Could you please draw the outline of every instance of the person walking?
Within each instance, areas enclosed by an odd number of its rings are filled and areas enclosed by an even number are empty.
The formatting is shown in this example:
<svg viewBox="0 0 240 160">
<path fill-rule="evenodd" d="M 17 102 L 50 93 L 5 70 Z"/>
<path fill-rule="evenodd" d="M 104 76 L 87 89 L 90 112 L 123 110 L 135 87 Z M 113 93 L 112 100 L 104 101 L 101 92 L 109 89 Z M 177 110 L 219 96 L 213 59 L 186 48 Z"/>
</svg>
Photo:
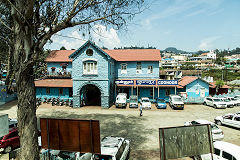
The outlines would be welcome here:
<svg viewBox="0 0 240 160">
<path fill-rule="evenodd" d="M 140 107 L 140 116 L 142 116 L 142 109 L 143 109 L 141 104 Z"/>
</svg>

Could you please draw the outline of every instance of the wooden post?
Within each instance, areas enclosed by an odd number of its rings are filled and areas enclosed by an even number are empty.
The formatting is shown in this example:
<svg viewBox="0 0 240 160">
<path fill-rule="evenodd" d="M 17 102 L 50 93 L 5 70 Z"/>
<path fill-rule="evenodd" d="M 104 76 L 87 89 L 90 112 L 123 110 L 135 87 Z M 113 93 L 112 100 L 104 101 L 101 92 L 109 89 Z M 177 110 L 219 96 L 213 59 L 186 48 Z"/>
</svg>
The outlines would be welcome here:
<svg viewBox="0 0 240 160">
<path fill-rule="evenodd" d="M 136 89 L 137 89 L 137 97 L 138 95 L 138 85 Z"/>
<path fill-rule="evenodd" d="M 131 95 L 133 95 L 133 87 L 132 85 L 131 91 Z"/>
<path fill-rule="evenodd" d="M 154 98 L 154 85 L 153 87 L 153 100 Z"/>
</svg>

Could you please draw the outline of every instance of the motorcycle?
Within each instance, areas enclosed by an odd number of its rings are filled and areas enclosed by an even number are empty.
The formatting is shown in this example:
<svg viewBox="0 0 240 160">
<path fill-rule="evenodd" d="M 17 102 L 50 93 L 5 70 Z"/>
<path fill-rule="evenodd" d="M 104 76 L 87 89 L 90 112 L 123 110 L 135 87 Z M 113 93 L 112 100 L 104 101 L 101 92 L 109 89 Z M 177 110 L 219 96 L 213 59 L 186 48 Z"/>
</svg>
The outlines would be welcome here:
<svg viewBox="0 0 240 160">
<path fill-rule="evenodd" d="M 55 98 L 52 98 L 51 103 L 53 107 L 55 104 Z"/>
<path fill-rule="evenodd" d="M 60 106 L 63 106 L 64 104 L 64 99 L 61 99 L 59 103 Z"/>
<path fill-rule="evenodd" d="M 73 99 L 72 101 L 71 99 L 70 104 L 70 105 L 68 106 L 73 107 Z"/>
</svg>

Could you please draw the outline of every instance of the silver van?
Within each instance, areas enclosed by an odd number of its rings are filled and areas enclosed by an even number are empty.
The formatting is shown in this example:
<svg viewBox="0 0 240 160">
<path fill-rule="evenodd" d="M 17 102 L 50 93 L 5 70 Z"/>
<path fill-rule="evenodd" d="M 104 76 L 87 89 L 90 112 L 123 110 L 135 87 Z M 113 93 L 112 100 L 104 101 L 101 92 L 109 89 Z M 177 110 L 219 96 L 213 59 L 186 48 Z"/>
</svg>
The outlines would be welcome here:
<svg viewBox="0 0 240 160">
<path fill-rule="evenodd" d="M 131 95 L 129 101 L 129 108 L 138 108 L 138 97 L 135 95 Z"/>
</svg>

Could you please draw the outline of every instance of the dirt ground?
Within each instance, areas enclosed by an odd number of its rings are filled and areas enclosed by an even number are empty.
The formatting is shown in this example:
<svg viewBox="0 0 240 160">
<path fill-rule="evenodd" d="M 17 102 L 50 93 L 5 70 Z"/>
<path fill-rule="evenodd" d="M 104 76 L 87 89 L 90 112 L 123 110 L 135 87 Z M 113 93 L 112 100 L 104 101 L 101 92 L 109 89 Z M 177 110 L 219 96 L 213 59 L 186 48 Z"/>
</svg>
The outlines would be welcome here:
<svg viewBox="0 0 240 160">
<path fill-rule="evenodd" d="M 229 108 L 225 109 L 215 109 L 207 106 L 201 105 L 185 105 L 185 110 L 172 110 L 168 105 L 167 109 L 158 109 L 153 105 L 151 110 L 143 110 L 143 115 L 141 118 L 139 115 L 139 109 L 131 108 L 127 107 L 126 109 L 119 109 L 113 106 L 108 109 L 103 109 L 99 106 L 87 106 L 80 108 L 72 108 L 64 106 L 52 106 L 49 104 L 42 104 L 37 110 L 37 118 L 44 117 L 66 118 L 89 119 L 100 120 L 100 130 L 101 138 L 105 136 L 119 136 L 124 137 L 131 140 L 131 150 L 130 159 L 135 160 L 152 160 L 159 159 L 159 143 L 158 128 L 169 127 L 183 126 L 184 122 L 199 119 L 205 119 L 213 122 L 215 117 L 227 113 L 231 113 L 240 112 L 240 107 Z M 224 141 L 240 145 L 240 130 L 224 126 L 220 126 L 224 133 Z M 17 118 L 16 108 L 17 102 L 12 102 L 7 104 L 0 107 L 0 113 L 4 113 L 9 114 L 10 118 Z"/>
</svg>

